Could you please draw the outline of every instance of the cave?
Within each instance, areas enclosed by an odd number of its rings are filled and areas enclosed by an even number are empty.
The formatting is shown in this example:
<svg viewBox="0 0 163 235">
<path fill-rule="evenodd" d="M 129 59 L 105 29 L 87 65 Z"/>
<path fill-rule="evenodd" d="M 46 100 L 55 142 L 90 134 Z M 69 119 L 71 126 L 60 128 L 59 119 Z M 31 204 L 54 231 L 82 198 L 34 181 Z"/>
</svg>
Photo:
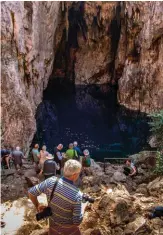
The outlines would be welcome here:
<svg viewBox="0 0 163 235">
<path fill-rule="evenodd" d="M 107 33 L 111 38 L 111 49 L 107 52 L 113 56 L 107 68 L 111 78 L 110 82 L 99 84 L 95 83 L 87 84 L 77 84 L 75 71 L 74 69 L 76 61 L 76 53 L 80 46 L 78 40 L 78 34 L 80 33 L 83 40 L 87 41 L 87 33 L 88 29 L 85 20 L 83 11 L 84 7 L 84 2 L 73 3 L 68 12 L 69 29 L 64 28 L 61 40 L 57 49 L 53 66 L 53 70 L 47 87 L 44 91 L 43 100 L 40 104 L 37 109 L 36 115 L 37 131 L 34 137 L 32 145 L 37 142 L 41 145 L 46 144 L 48 151 L 52 153 L 55 146 L 61 142 L 64 146 L 65 151 L 70 143 L 76 140 L 83 151 L 86 147 L 90 152 L 92 157 L 97 160 L 100 161 L 107 157 L 125 157 L 148 147 L 146 143 L 149 134 L 149 130 L 147 122 L 147 116 L 143 113 L 130 111 L 118 104 L 117 98 L 118 84 L 115 71 L 115 62 L 121 31 L 121 8 L 118 4 L 115 10 L 115 15 L 111 21 L 110 27 Z M 95 40 L 94 36 L 100 35 L 100 28 L 97 20 L 101 8 L 97 8 L 97 15 L 93 20 L 93 28 L 94 32 L 93 39 L 93 44 Z M 95 76 L 101 76 L 99 71 Z"/>
<path fill-rule="evenodd" d="M 160 218 L 154 218 L 153 209 L 161 205 L 163 201 L 163 137 L 163 74 L 161 68 L 163 61 L 163 2 L 123 1 L 85 1 L 81 2 L 55 1 L 3 1 L 1 5 L 2 37 L 2 54 L 1 58 L 2 70 L 2 81 L 1 92 L 2 96 L 1 147 L 1 194 L 2 201 L 1 226 L 2 234 L 29 235 L 47 235 L 51 229 L 59 233 L 70 235 L 69 231 L 75 227 L 75 234 L 79 234 L 76 229 L 76 224 L 82 235 L 101 234 L 117 235 L 124 234 L 138 234 L 147 235 L 162 234 L 163 225 Z M 65 158 L 61 167 L 61 174 L 56 177 L 51 177 L 44 181 L 47 177 L 42 162 L 44 154 L 38 154 L 37 150 L 31 151 L 37 142 L 40 150 L 45 143 L 48 152 L 54 155 L 54 147 L 60 143 L 64 145 L 63 153 L 73 141 L 77 141 L 81 150 L 88 149 L 90 153 L 91 163 L 89 167 L 76 161 L 70 161 L 65 164 Z M 52 221 L 48 223 L 49 217 L 37 222 L 38 214 L 44 206 L 51 207 L 47 210 L 52 212 Z M 22 162 L 19 161 L 20 168 L 16 170 L 16 161 L 13 150 L 20 146 Z M 125 171 L 127 164 L 132 168 L 129 175 Z M 133 164 L 124 163 L 125 158 L 130 158 Z M 45 156 L 54 164 L 52 156 Z M 88 198 L 95 204 L 85 203 Z M 62 192 L 59 198 L 58 188 Z M 62 182 L 57 189 L 58 181 Z M 32 195 L 30 188 L 34 186 Z M 46 214 L 47 209 L 40 214 Z M 51 202 L 47 200 L 52 196 Z"/>
<path fill-rule="evenodd" d="M 95 85 L 81 86 L 77 85 L 73 87 L 71 85 L 67 86 L 59 79 L 53 81 L 53 86 L 51 83 L 44 92 L 44 97 L 43 101 L 39 106 L 36 113 L 37 127 L 37 132 L 33 142 L 37 142 L 41 145 L 45 144 L 50 152 L 53 152 L 53 148 L 59 143 L 62 143 L 66 149 L 70 142 L 77 141 L 82 149 L 89 149 L 93 158 L 97 160 L 103 159 L 105 157 L 125 157 L 129 154 L 136 153 L 146 147 L 146 142 L 148 135 L 148 126 L 146 117 L 131 113 L 127 115 L 123 115 L 124 111 L 122 113 L 120 105 L 118 107 L 116 96 L 116 89 L 107 85 L 109 84 L 101 85 Z"/>
</svg>

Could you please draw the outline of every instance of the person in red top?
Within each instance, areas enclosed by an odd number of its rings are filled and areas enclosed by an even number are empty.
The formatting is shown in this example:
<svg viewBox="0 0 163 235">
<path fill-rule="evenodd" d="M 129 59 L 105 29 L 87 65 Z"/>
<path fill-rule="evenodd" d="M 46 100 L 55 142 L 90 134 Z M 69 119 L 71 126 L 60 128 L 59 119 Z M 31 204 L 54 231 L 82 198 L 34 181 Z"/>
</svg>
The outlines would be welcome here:
<svg viewBox="0 0 163 235">
<path fill-rule="evenodd" d="M 44 163 L 46 159 L 46 155 L 47 157 L 49 153 L 46 151 L 46 146 L 44 145 L 43 144 L 42 149 L 40 152 L 39 157 L 38 155 L 39 161 L 39 167 L 42 171 Z"/>
</svg>

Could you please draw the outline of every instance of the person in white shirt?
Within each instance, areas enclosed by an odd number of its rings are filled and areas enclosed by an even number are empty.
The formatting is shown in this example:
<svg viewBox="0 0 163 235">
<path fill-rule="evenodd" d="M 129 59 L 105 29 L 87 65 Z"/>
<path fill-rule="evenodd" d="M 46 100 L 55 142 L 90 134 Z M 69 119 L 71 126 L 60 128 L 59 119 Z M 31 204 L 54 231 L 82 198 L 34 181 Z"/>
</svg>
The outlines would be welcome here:
<svg viewBox="0 0 163 235">
<path fill-rule="evenodd" d="M 126 166 L 124 168 L 124 172 L 123 173 L 128 176 L 129 174 L 129 176 L 133 176 L 136 175 L 137 171 L 136 168 L 130 159 L 126 160 Z"/>
</svg>

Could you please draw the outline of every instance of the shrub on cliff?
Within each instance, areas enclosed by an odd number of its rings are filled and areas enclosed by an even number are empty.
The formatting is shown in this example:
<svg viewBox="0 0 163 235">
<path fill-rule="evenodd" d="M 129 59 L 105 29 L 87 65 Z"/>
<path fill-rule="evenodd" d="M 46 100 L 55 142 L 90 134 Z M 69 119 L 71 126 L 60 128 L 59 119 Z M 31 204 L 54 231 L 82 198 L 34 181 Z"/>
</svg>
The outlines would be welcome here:
<svg viewBox="0 0 163 235">
<path fill-rule="evenodd" d="M 163 152 L 159 151 L 157 153 L 156 167 L 154 171 L 155 173 L 161 175 L 159 174 L 163 175 Z"/>
<path fill-rule="evenodd" d="M 155 113 L 150 114 L 149 117 L 151 118 L 151 122 L 150 120 L 149 124 L 151 128 L 151 131 L 154 136 L 156 136 L 157 141 L 158 143 L 158 145 L 162 150 L 163 146 L 163 110 L 161 110 Z"/>
<path fill-rule="evenodd" d="M 161 110 L 155 113 L 150 114 L 149 117 L 151 118 L 151 122 L 150 120 L 149 125 L 150 125 L 152 134 L 156 137 L 158 149 L 159 151 L 157 153 L 157 159 L 155 172 L 161 174 L 163 174 L 163 110 Z"/>
</svg>

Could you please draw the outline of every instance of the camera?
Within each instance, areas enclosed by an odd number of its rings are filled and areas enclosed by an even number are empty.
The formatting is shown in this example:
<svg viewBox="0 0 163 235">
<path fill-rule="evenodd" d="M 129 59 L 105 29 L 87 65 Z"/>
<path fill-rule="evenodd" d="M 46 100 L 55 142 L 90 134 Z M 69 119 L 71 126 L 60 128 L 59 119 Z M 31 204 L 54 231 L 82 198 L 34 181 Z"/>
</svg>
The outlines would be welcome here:
<svg viewBox="0 0 163 235">
<path fill-rule="evenodd" d="M 43 209 L 43 211 L 36 214 L 36 220 L 39 221 L 43 219 L 47 219 L 45 218 L 52 216 L 52 211 L 50 207 L 47 207 Z"/>
<path fill-rule="evenodd" d="M 95 199 L 90 197 L 89 195 L 85 194 L 83 194 L 82 199 L 83 204 L 85 202 L 94 203 Z"/>
<path fill-rule="evenodd" d="M 43 219 L 45 219 L 51 216 L 52 216 L 52 212 L 51 207 L 47 207 L 43 209 L 43 211 L 36 214 L 36 220 L 39 221 Z M 85 202 L 94 203 L 95 199 L 90 197 L 89 195 L 85 194 L 83 194 L 82 198 L 82 202 L 85 203 Z"/>
</svg>

